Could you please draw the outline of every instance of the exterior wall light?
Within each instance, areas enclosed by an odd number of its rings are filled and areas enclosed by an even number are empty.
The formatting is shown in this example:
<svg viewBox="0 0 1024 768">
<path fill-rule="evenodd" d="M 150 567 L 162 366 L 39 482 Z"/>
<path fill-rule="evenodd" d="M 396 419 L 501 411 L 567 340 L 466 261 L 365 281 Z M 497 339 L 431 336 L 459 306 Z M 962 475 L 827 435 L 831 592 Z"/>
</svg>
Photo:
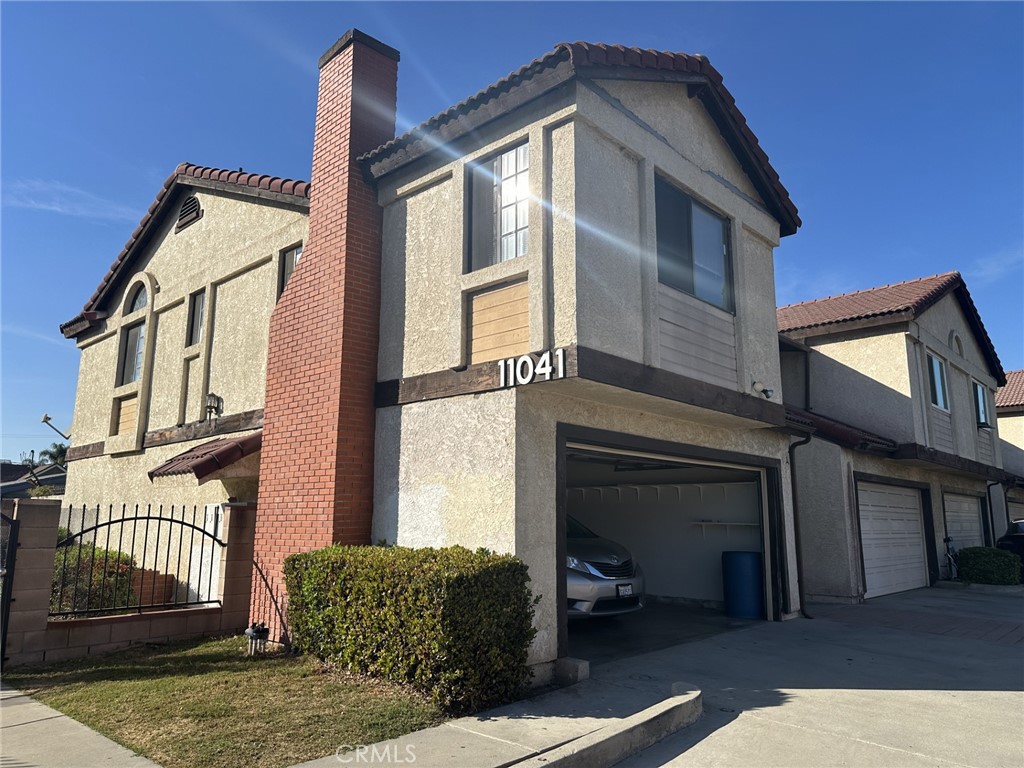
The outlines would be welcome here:
<svg viewBox="0 0 1024 768">
<path fill-rule="evenodd" d="M 764 384 L 756 380 L 752 385 L 752 389 L 756 392 L 762 394 L 766 399 L 770 399 L 774 395 L 774 390 L 768 387 Z"/>
<path fill-rule="evenodd" d="M 219 417 L 223 412 L 223 398 L 211 392 L 206 397 L 206 411 L 208 419 Z"/>
</svg>

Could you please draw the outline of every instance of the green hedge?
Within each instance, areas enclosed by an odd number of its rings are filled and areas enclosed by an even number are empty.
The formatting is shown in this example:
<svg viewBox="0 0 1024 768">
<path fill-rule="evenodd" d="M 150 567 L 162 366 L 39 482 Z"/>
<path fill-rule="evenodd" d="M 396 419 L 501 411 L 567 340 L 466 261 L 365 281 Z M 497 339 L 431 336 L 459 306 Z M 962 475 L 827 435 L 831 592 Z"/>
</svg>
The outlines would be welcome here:
<svg viewBox="0 0 1024 768">
<path fill-rule="evenodd" d="M 1001 585 L 1013 585 L 1021 583 L 1021 559 L 1014 553 L 1000 549 L 985 547 L 968 547 L 958 551 L 958 575 L 961 580 L 971 583 Z"/>
<path fill-rule="evenodd" d="M 535 633 L 533 626 L 534 605 L 526 566 L 515 557 L 461 548 L 335 547 L 289 556 L 285 562 L 289 633 L 294 645 L 321 658 L 333 658 L 349 669 L 409 684 L 429 694 L 436 703 L 450 713 L 472 712 L 504 703 L 519 697 L 528 681 L 527 652 Z"/>
<path fill-rule="evenodd" d="M 53 575 L 51 585 L 50 612 L 56 614 L 77 611 L 97 611 L 105 609 L 104 614 L 94 613 L 89 615 L 102 615 L 120 612 L 127 608 L 138 604 L 138 598 L 132 590 L 132 574 L 137 562 L 128 554 L 115 550 L 106 550 L 80 538 L 67 545 L 56 549 Z M 61 527 L 58 531 L 58 542 L 67 538 L 70 532 Z"/>
</svg>

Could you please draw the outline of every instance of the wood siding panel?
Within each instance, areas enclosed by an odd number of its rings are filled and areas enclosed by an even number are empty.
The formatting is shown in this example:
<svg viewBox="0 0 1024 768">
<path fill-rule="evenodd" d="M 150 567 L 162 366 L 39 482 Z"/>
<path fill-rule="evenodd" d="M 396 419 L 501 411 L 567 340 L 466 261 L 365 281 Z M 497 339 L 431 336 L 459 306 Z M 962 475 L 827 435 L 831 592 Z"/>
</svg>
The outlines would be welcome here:
<svg viewBox="0 0 1024 768">
<path fill-rule="evenodd" d="M 977 460 L 982 463 L 990 465 L 995 465 L 995 458 L 992 435 L 990 430 L 979 429 L 977 436 Z"/>
<path fill-rule="evenodd" d="M 735 318 L 664 284 L 659 284 L 659 336 L 662 368 L 733 389 L 738 386 Z"/>
<path fill-rule="evenodd" d="M 135 429 L 138 410 L 137 411 L 138 400 L 137 395 L 132 395 L 116 401 L 118 410 L 115 435 L 127 434 Z"/>
<path fill-rule="evenodd" d="M 929 417 L 932 447 L 933 448 L 955 454 L 955 448 L 952 425 L 951 414 L 934 407 L 929 407 Z"/>
<path fill-rule="evenodd" d="M 528 283 L 525 281 L 478 293 L 469 298 L 469 337 L 470 363 L 474 364 L 524 354 L 529 351 Z"/>
</svg>

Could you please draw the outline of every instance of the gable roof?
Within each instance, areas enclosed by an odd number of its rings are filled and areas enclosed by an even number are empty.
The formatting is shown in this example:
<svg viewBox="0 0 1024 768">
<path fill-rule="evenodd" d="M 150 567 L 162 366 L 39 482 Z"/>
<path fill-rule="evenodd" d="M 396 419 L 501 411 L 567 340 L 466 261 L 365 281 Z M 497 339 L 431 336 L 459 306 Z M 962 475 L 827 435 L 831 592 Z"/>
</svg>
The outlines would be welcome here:
<svg viewBox="0 0 1024 768">
<path fill-rule="evenodd" d="M 802 338 L 847 330 L 866 321 L 879 326 L 909 321 L 914 319 L 949 293 L 954 293 L 997 382 L 1001 385 L 1007 381 L 1000 360 L 960 272 L 953 271 L 869 289 L 784 306 L 777 309 L 777 320 L 780 333 Z"/>
<path fill-rule="evenodd" d="M 67 338 L 75 337 L 104 317 L 99 311 L 99 305 L 117 282 L 154 227 L 175 196 L 173 192 L 180 186 L 200 187 L 218 190 L 226 190 L 244 194 L 257 198 L 308 206 L 310 187 L 308 182 L 258 174 L 181 163 L 165 180 L 163 186 L 79 315 L 59 326 L 62 333 Z"/>
<path fill-rule="evenodd" d="M 1006 372 L 1006 383 L 997 390 L 995 401 L 997 408 L 1006 407 L 1017 407 L 1024 406 L 1024 370 L 1015 370 Z"/>
<path fill-rule="evenodd" d="M 449 108 L 360 158 L 371 175 L 378 178 L 427 154 L 441 144 L 468 134 L 491 121 L 577 77 L 635 79 L 689 84 L 689 95 L 700 99 L 773 215 L 779 221 L 782 236 L 793 234 L 801 224 L 797 209 L 768 158 L 724 84 L 722 77 L 705 56 L 598 43 L 574 42 L 559 44 L 551 51 L 465 100 Z"/>
</svg>

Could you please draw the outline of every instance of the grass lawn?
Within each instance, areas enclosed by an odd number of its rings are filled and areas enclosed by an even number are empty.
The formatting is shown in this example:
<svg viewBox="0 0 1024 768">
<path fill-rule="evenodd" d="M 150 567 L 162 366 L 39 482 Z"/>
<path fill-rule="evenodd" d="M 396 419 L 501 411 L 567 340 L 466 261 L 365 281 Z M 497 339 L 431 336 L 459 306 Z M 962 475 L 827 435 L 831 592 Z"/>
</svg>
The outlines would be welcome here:
<svg viewBox="0 0 1024 768">
<path fill-rule="evenodd" d="M 337 670 L 314 659 L 281 654 L 252 658 L 245 655 L 246 638 L 237 637 L 158 646 L 142 646 L 111 655 L 5 671 L 4 681 L 167 768 L 283 766 L 332 754 L 339 745 L 369 744 L 437 724 L 444 719 L 438 708 L 417 693 L 385 681 L 368 679 Z"/>
</svg>

